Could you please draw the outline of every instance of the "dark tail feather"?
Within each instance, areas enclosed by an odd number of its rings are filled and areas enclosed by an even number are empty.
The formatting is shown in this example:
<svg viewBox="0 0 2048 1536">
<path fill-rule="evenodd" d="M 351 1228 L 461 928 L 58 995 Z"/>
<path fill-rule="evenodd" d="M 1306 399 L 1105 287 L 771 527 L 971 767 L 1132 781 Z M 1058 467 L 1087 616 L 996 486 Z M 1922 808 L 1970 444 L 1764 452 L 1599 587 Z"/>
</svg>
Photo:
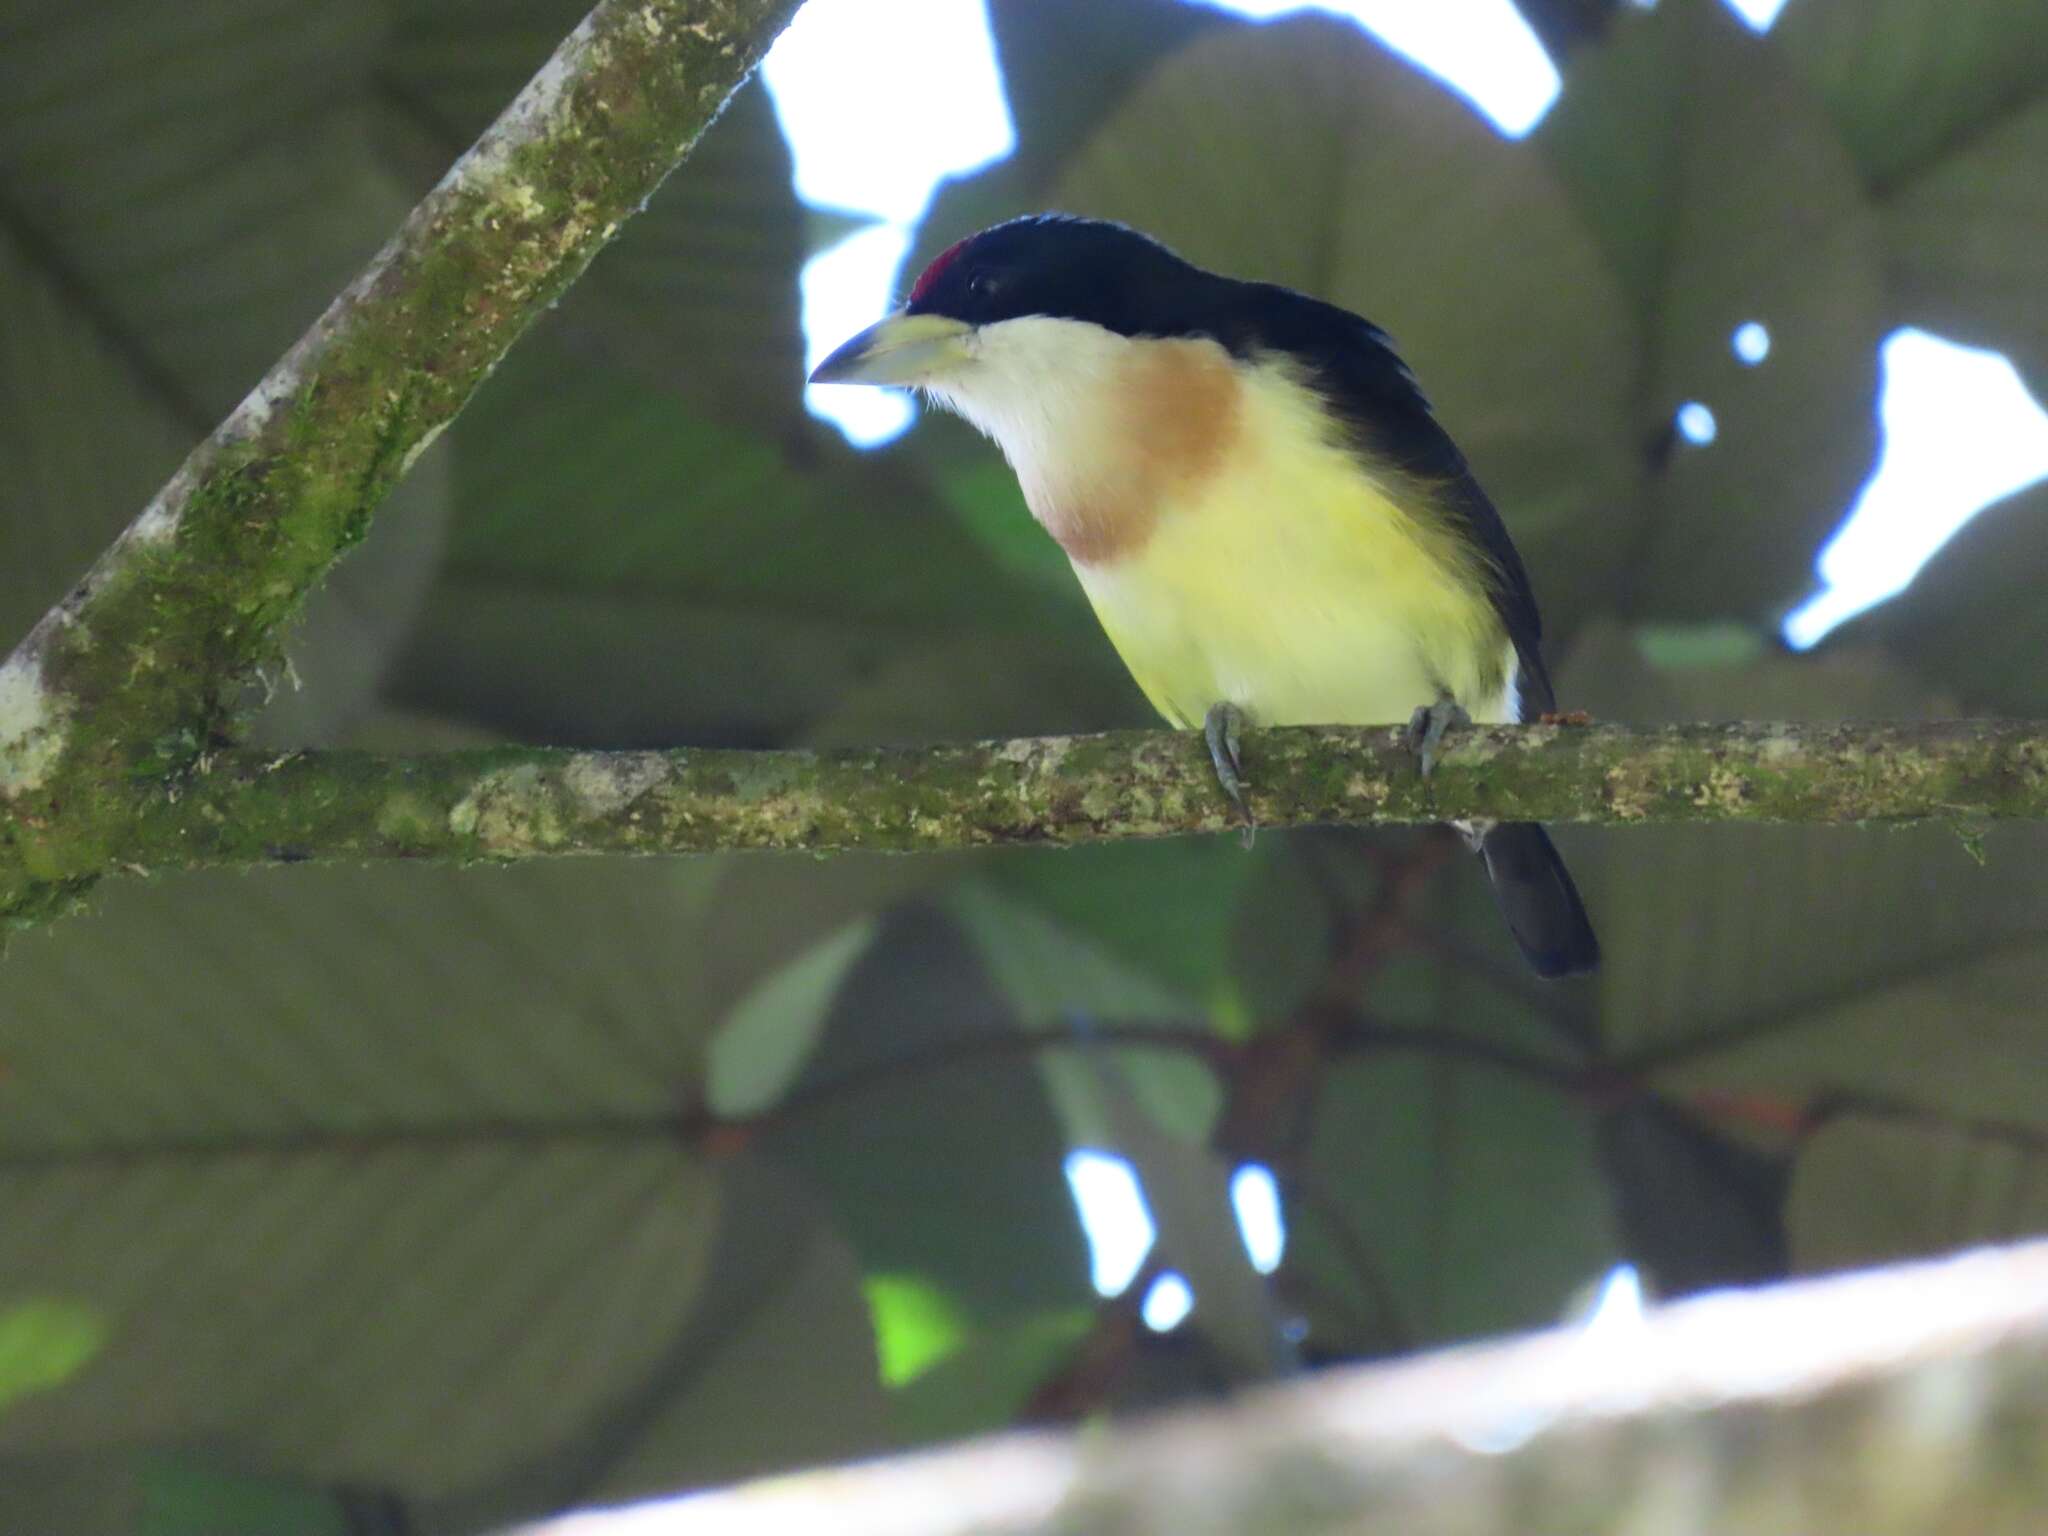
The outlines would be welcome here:
<svg viewBox="0 0 2048 1536">
<path fill-rule="evenodd" d="M 1500 823 L 1486 831 L 1479 843 L 1498 904 L 1511 932 L 1534 970 L 1544 978 L 1557 978 L 1590 972 L 1598 968 L 1599 945 L 1573 880 L 1543 827 L 1535 823 Z"/>
</svg>

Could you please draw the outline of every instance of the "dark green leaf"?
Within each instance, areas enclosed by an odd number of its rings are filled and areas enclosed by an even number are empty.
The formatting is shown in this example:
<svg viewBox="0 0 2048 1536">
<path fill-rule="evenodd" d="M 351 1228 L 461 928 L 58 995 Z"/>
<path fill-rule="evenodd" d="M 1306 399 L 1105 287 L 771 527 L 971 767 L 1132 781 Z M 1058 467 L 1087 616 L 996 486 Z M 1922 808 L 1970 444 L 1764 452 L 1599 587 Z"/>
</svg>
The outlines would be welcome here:
<svg viewBox="0 0 2048 1536">
<path fill-rule="evenodd" d="M 1771 32 L 1771 47 L 1805 78 L 1829 110 L 1865 178 L 1880 189 L 1897 186 L 1961 151 L 2037 100 L 2048 77 L 2048 18 L 2032 0 L 1800 0 L 1787 8 Z"/>
<path fill-rule="evenodd" d="M 1184 999 L 1179 1010 L 1205 1014 L 1234 990 L 1230 936 L 1235 916 L 1258 872 L 1280 856 L 1276 842 L 1247 854 L 1234 835 L 1209 838 L 1118 844 L 1050 853 L 1016 851 L 991 862 L 988 872 L 999 887 L 1025 900 L 1177 992 Z"/>
<path fill-rule="evenodd" d="M 1015 588 L 899 468 L 835 450 L 819 468 L 802 471 L 774 444 L 693 413 L 675 396 L 536 337 L 510 361 L 451 432 L 459 510 L 444 583 L 435 593 L 393 688 L 403 701 L 488 722 L 519 738 L 607 744 L 785 740 L 889 660 L 951 650 L 944 636 L 1023 626 L 1030 612 Z M 995 704 L 1006 698 L 1004 673 L 984 674 L 982 695 Z"/>
<path fill-rule="evenodd" d="M 565 1470 L 584 1464 L 585 1478 L 531 1504 L 606 1503 L 675 1492 L 810 1464 L 876 1454 L 898 1444 L 880 1374 L 858 1258 L 845 1239 L 822 1221 L 814 1201 L 778 1172 L 748 1157 L 723 1169 L 724 1217 L 716 1261 L 697 1308 L 669 1347 L 653 1357 L 634 1386 L 560 1461 Z"/>
<path fill-rule="evenodd" d="M 935 913 L 915 908 L 891 918 L 842 986 L 823 1036 L 796 1088 L 802 1106 L 761 1132 L 762 1150 L 817 1189 L 870 1273 L 912 1273 L 944 1295 L 978 1328 L 1077 1303 L 1088 1294 L 1081 1234 L 1061 1172 L 1064 1141 L 1036 1074 L 1027 1040 L 961 937 Z M 923 1071 L 899 1064 L 929 1056 Z"/>
<path fill-rule="evenodd" d="M 1837 1063 L 1844 1074 L 1919 1071 L 1906 1034 L 1878 1058 L 1842 1037 L 1823 1043 L 1835 1020 L 1873 1003 L 1902 1030 L 1914 1009 L 1890 989 L 1940 975 L 2048 928 L 2048 897 L 2035 877 L 2037 829 L 2001 828 L 1988 838 L 1989 868 L 1979 868 L 1951 831 L 1744 826 L 1609 829 L 1592 838 L 1578 872 L 1608 957 L 1599 982 L 1604 1035 L 1620 1051 L 1671 1052 L 1697 1063 L 1686 1078 L 1694 1086 L 1791 1091 L 1812 1072 L 1790 1073 L 1785 1050 L 1806 1056 L 1812 1069 Z M 1604 717 L 1651 725 L 1665 720 L 1926 718 L 1939 702 L 1868 655 L 1845 651 L 1825 658 L 1775 658 L 1740 667 L 1652 672 L 1625 634 L 1589 633 L 1565 669 L 1571 697 Z"/>
<path fill-rule="evenodd" d="M 1902 666 L 1960 699 L 1967 708 L 2020 716 L 2048 714 L 2048 606 L 2041 602 L 2041 576 L 2048 568 L 2048 485 L 2038 485 L 1983 511 L 1935 555 L 1904 594 L 1846 625 L 1830 647 L 1875 643 L 1886 647 Z"/>
<path fill-rule="evenodd" d="M 1846 1094 L 1910 1106 L 1937 1127 L 1985 1117 L 2037 1123 L 2048 1080 L 2030 1065 L 2039 1057 L 2039 995 L 2048 954 L 2048 898 L 2037 873 L 2048 846 L 2039 828 L 2002 827 L 1986 835 L 1981 867 L 1953 831 L 1813 827 L 1650 827 L 1599 835 L 1578 870 L 1608 958 L 1599 985 L 1601 1028 L 1608 1043 L 1677 1103 L 1633 1109 L 1634 1139 L 1609 1137 L 1611 1163 L 1641 1258 L 1660 1267 L 1671 1288 L 1769 1273 L 1776 1178 L 1813 1108 Z M 1574 695 L 1602 714 L 1649 724 L 1666 719 L 1924 717 L 1936 700 L 1868 655 L 1846 648 L 1825 658 L 1776 658 L 1734 667 L 1652 672 L 1629 637 L 1611 630 L 1588 634 L 1567 669 Z M 1830 1185 L 1841 1225 L 1867 1234 L 1913 1218 L 1885 1179 L 1872 1177 L 1854 1189 Z M 1790 1239 L 1793 1262 L 1811 1264 L 1802 1230 L 1804 1151 L 1795 1167 Z M 1925 1238 L 1866 1258 L 1924 1252 L 1934 1234 Z"/>
<path fill-rule="evenodd" d="M 1042 1313 L 999 1328 L 984 1330 L 970 1337 L 963 1346 L 892 1394 L 891 1417 L 909 1441 L 920 1442 L 953 1439 L 966 1434 L 998 1431 L 1012 1425 L 1034 1391 L 1056 1372 L 1088 1332 L 1095 1315 L 1091 1308 L 1078 1307 Z"/>
<path fill-rule="evenodd" d="M 1555 1323 L 1576 1290 L 1599 1277 L 1619 1256 L 1594 1158 L 1592 1125 L 1577 1105 L 1554 1088 L 1486 1066 L 1420 1056 L 1390 1056 L 1340 1062 L 1323 1081 L 1309 1160 L 1310 1201 L 1289 1204 L 1290 1270 L 1301 1265 L 1323 1290 L 1359 1298 L 1355 1308 L 1371 1316 L 1376 1302 L 1393 1315 L 1379 1317 L 1365 1343 L 1380 1350 Z"/>
<path fill-rule="evenodd" d="M 1642 318 L 1644 354 L 1634 399 L 1621 415 L 1636 443 L 1658 445 L 1656 469 L 1627 578 L 1627 612 L 1661 619 L 1764 618 L 1807 586 L 1812 554 L 1869 470 L 1875 446 L 1876 350 L 1884 325 L 1881 248 L 1875 214 L 1826 113 L 1776 56 L 1717 0 L 1673 0 L 1616 26 L 1607 44 L 1575 54 L 1563 98 L 1537 135 Z M 1684 402 L 1704 402 L 1718 423 L 1713 443 L 1697 447 L 1674 437 L 1673 416 Z M 1731 350 L 1732 333 L 1749 320 L 1765 323 L 1773 340 L 1767 361 L 1745 368 Z"/>
<path fill-rule="evenodd" d="M 1801 0 L 1775 29 L 1773 46 L 1810 79 L 1827 104 L 1883 208 L 1888 265 L 1900 318 L 1960 340 L 2010 352 L 2037 393 L 2048 393 L 2048 299 L 2039 280 L 2038 253 L 2048 235 L 2048 197 L 2037 171 L 2048 151 L 2048 13 L 2030 0 Z"/>
<path fill-rule="evenodd" d="M 9 238 L 0 240 L 0 422 L 0 458 L 7 466 L 5 558 L 0 560 L 0 629 L 10 647 L 70 587 L 176 466 L 187 447 L 188 429 L 152 394 L 107 335 L 66 299 L 63 288 Z"/>
<path fill-rule="evenodd" d="M 1802 1149 L 1792 1181 L 1789 1222 L 1799 1266 L 1808 1271 L 1870 1265 L 1907 1253 L 1925 1253 L 2034 1236 L 2048 1229 L 2048 1143 L 2037 1118 L 2031 1132 L 1852 1114 L 1821 1129 Z"/>
</svg>

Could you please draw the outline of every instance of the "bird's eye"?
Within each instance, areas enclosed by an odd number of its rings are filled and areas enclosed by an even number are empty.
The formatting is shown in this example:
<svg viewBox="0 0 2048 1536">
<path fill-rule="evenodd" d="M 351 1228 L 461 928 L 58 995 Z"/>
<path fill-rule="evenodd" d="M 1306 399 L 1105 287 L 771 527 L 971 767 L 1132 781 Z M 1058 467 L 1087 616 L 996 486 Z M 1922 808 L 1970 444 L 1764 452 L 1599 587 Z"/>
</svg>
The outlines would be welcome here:
<svg viewBox="0 0 2048 1536">
<path fill-rule="evenodd" d="M 966 285 L 969 296 L 976 299 L 986 300 L 994 296 L 997 286 L 995 275 L 985 269 L 978 269 L 969 273 Z"/>
</svg>

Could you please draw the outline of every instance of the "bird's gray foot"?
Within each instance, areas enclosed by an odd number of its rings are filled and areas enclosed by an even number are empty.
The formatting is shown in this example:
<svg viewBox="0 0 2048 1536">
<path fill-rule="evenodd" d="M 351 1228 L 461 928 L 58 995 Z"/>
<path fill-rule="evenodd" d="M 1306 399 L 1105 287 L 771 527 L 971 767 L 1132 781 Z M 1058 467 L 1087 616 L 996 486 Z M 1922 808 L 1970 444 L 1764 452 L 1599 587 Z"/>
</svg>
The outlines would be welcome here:
<svg viewBox="0 0 2048 1536">
<path fill-rule="evenodd" d="M 1218 702 L 1207 711 L 1204 732 L 1219 784 L 1244 823 L 1243 843 L 1246 848 L 1252 847 L 1257 821 L 1246 802 L 1239 747 L 1239 733 L 1247 722 L 1244 713 L 1232 703 Z"/>
<path fill-rule="evenodd" d="M 1449 694 L 1441 693 L 1434 704 L 1420 707 L 1413 714 L 1406 733 L 1408 746 L 1418 757 L 1423 778 L 1427 778 L 1434 772 L 1436 755 L 1447 731 L 1454 727 L 1472 725 L 1473 721 L 1465 709 Z"/>
</svg>

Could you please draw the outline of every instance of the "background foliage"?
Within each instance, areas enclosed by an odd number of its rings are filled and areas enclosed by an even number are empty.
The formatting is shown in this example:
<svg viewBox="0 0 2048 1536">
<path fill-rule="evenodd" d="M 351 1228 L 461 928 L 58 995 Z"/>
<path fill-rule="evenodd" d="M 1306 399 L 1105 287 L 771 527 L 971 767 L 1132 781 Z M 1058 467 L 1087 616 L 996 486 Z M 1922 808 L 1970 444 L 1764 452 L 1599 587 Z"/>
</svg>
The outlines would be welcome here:
<svg viewBox="0 0 2048 1536">
<path fill-rule="evenodd" d="M 1598 981 L 1543 989 L 1523 979 L 1474 871 L 1433 836 L 1296 836 L 913 860 L 842 858 L 190 876 L 111 888 L 95 916 L 16 943 L 0 976 L 0 1524 L 29 1530 L 334 1530 L 394 1515 L 450 1530 L 1044 1416 L 1149 1402 L 1270 1371 L 1550 1322 L 1623 1257 L 1667 1294 L 2048 1227 L 2048 889 L 2044 835 L 1709 827 L 1566 834 L 1609 954 Z M 919 238 L 926 252 L 999 215 L 1050 205 L 1133 220 L 1205 262 L 1314 289 L 1389 326 L 1507 513 L 1545 603 L 1564 700 L 1627 721 L 2048 711 L 2048 490 L 1988 511 L 1899 599 L 1804 658 L 1769 639 L 1873 459 L 1877 340 L 1905 322 L 2002 348 L 2047 390 L 2048 14 L 2027 0 L 1796 0 L 1764 39 L 1708 0 L 1540 7 L 1568 79 L 1562 104 L 1528 141 L 1503 141 L 1446 90 L 1336 21 L 1249 25 L 1165 0 L 991 0 L 1020 146 L 1011 160 L 942 191 Z M 488 738 L 609 746 L 939 739 L 1144 723 L 1145 710 L 991 451 L 942 421 L 864 456 L 801 413 L 794 273 L 844 226 L 796 204 L 774 115 L 757 85 L 415 472 L 311 610 L 261 738 L 422 749 Z M 23 632 L 363 259 L 577 18 L 580 0 L 0 1 L 0 633 Z M 1161 1234 L 1128 1297 L 1098 1305 L 1060 1164 L 1071 1147 L 1115 1147 L 1138 1164 Z M 1291 1241 L 1269 1283 L 1246 1264 L 1224 1189 L 1243 1158 L 1276 1169 Z M 1134 1317 L 1147 1278 L 1170 1266 L 1194 1282 L 1191 1325 L 1156 1337 Z M 1668 428 L 1686 398 L 1714 402 L 1720 438 L 1694 450 Z M 1753 317 L 1773 332 L 1766 365 L 1738 367 L 1727 338 Z"/>
</svg>

